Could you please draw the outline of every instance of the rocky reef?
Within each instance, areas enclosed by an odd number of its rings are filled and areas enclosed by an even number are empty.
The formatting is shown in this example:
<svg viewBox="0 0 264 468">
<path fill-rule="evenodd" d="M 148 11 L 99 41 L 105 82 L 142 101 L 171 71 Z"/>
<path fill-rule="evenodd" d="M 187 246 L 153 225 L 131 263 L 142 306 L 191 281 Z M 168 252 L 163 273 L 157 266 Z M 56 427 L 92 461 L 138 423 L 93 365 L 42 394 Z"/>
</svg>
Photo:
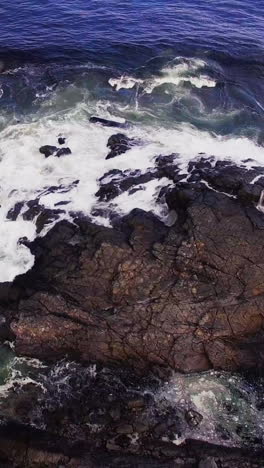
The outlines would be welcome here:
<svg viewBox="0 0 264 468">
<path fill-rule="evenodd" d="M 189 439 L 182 444 L 175 444 L 175 433 L 179 439 L 183 426 L 200 425 L 202 416 L 192 408 L 176 409 L 171 406 L 161 409 L 152 396 L 157 380 L 165 381 L 172 372 L 192 373 L 213 370 L 262 374 L 264 359 L 264 283 L 263 276 L 264 220 L 261 203 L 264 180 L 264 168 L 238 167 L 228 162 L 216 162 L 214 158 L 201 155 L 191 162 L 184 175 L 177 165 L 177 155 L 157 156 L 155 168 L 143 174 L 117 171 L 102 177 L 97 197 L 102 201 L 113 199 L 124 191 L 142 189 L 141 184 L 154 178 L 168 177 L 168 186 L 162 188 L 158 203 L 166 204 L 174 220 L 168 226 L 151 213 L 135 209 L 127 217 L 113 217 L 111 228 L 100 226 L 79 215 L 72 222 L 60 221 L 43 237 L 38 237 L 33 243 L 20 239 L 35 255 L 35 264 L 29 272 L 16 278 L 13 283 L 1 283 L 1 340 L 13 340 L 18 355 L 41 359 L 54 367 L 59 360 L 76 361 L 83 371 L 71 375 L 74 396 L 55 408 L 41 401 L 44 397 L 37 386 L 27 385 L 8 398 L 0 433 L 0 458 L 4 466 L 131 467 L 259 467 L 264 465 L 264 455 L 260 447 L 256 453 L 249 448 L 223 447 Z M 129 140 L 124 143 L 122 137 L 110 140 L 119 148 L 109 148 L 117 154 L 123 154 L 129 147 Z M 41 422 L 37 423 L 33 414 L 36 407 L 41 407 Z M 101 369 L 97 376 L 91 376 L 91 362 Z M 110 369 L 115 378 L 107 378 L 103 369 Z M 45 207 L 36 214 L 45 218 Z M 150 389 L 142 393 L 142 387 Z"/>
<path fill-rule="evenodd" d="M 23 355 L 51 360 L 67 357 L 85 362 L 96 361 L 104 364 L 125 362 L 135 368 L 149 368 L 158 365 L 185 372 L 204 371 L 210 369 L 232 370 L 261 368 L 263 364 L 263 257 L 263 214 L 254 206 L 255 190 L 261 191 L 261 178 L 256 186 L 246 185 L 245 178 L 251 175 L 241 169 L 231 177 L 234 167 L 224 166 L 223 171 L 209 169 L 207 179 L 215 187 L 220 187 L 221 176 L 230 195 L 211 189 L 203 183 L 180 182 L 165 192 L 168 207 L 176 213 L 176 222 L 169 228 L 151 214 L 135 209 L 128 216 L 115 220 L 113 228 L 98 226 L 85 219 L 76 218 L 72 224 L 65 221 L 60 222 L 43 238 L 38 238 L 29 246 L 36 259 L 33 269 L 6 287 L 8 302 L 7 316 L 12 317 L 10 328 L 15 337 L 16 351 Z M 226 170 L 235 183 L 229 188 L 229 181 L 223 174 Z M 191 178 L 196 174 L 192 169 Z M 241 185 L 237 180 L 239 174 Z"/>
</svg>

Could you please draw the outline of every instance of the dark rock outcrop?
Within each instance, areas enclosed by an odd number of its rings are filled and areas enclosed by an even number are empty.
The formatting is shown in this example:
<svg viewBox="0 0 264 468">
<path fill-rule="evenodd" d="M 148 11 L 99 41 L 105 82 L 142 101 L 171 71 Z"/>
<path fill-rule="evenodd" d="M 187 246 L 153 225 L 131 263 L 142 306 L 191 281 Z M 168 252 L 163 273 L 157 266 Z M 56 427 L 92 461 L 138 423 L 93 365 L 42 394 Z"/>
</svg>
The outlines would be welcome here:
<svg viewBox="0 0 264 468">
<path fill-rule="evenodd" d="M 42 155 L 43 153 L 45 157 L 48 158 L 50 156 L 54 155 L 58 149 L 56 146 L 49 145 L 45 145 L 41 147 L 40 148 L 39 150 Z"/>
<path fill-rule="evenodd" d="M 14 206 L 14 207 L 9 210 L 7 214 L 7 219 L 13 221 L 15 221 L 19 215 L 24 205 L 24 204 L 23 200 L 22 202 L 17 202 Z"/>
<path fill-rule="evenodd" d="M 130 127 L 131 125 L 127 122 L 122 123 L 124 122 L 113 121 L 106 119 L 94 116 L 93 116 L 89 119 L 90 123 L 97 123 L 107 127 L 123 128 L 125 129 Z"/>
<path fill-rule="evenodd" d="M 20 425 L 13 422 L 6 425 L 0 425 L 0 462 L 2 468 L 32 468 L 41 467 L 56 468 L 60 467 L 79 468 L 189 468 L 262 468 L 264 463 L 264 456 L 262 452 L 254 452 L 247 450 L 221 447 L 197 441 L 188 440 L 183 446 L 176 446 L 172 444 L 161 443 L 156 445 L 150 442 L 142 455 L 137 454 L 135 449 L 129 453 L 125 446 L 125 440 L 130 438 L 120 435 L 120 446 L 108 443 L 106 448 L 97 448 L 78 440 L 69 440 L 62 436 L 55 436 L 51 433 Z M 110 444 L 113 450 L 109 451 Z"/>
<path fill-rule="evenodd" d="M 177 216 L 174 226 L 167 227 L 152 214 L 137 210 L 122 218 L 114 218 L 112 229 L 97 225 L 84 218 L 76 218 L 73 223 L 62 221 L 53 227 L 45 237 L 36 239 L 32 244 L 25 242 L 35 256 L 35 264 L 29 272 L 16 278 L 13 284 L 3 284 L 0 292 L 1 320 L 0 332 L 3 340 L 11 337 L 19 355 L 42 358 L 51 364 L 39 385 L 16 386 L 6 402 L 1 403 L 1 415 L 4 420 L 0 427 L 0 463 L 23 467 L 39 466 L 100 467 L 208 467 L 220 466 L 225 468 L 262 467 L 264 462 L 260 440 L 248 441 L 257 444 L 259 451 L 222 447 L 191 440 L 179 445 L 175 444 L 187 428 L 195 433 L 204 422 L 201 414 L 194 407 L 178 408 L 173 405 L 162 406 L 154 397 L 157 379 L 149 370 L 166 377 L 170 370 L 193 372 L 215 369 L 264 372 L 264 291 L 263 270 L 264 214 L 256 208 L 264 186 L 261 168 L 240 168 L 228 163 L 215 163 L 214 158 L 201 158 L 189 166 L 188 174 L 180 174 L 176 155 L 157 157 L 153 168 L 145 174 L 115 170 L 101 179 L 98 197 L 104 202 L 127 190 L 135 189 L 151 178 L 168 177 L 168 186 L 162 188 L 162 196 Z M 22 210 L 24 220 L 49 216 L 37 199 L 26 204 L 15 206 L 9 217 L 14 220 Z M 79 361 L 79 369 L 66 368 L 67 380 L 60 375 L 56 362 L 66 358 Z M 95 373 L 85 365 L 95 361 L 100 371 Z M 47 189 L 66 191 L 70 188 L 61 186 Z M 219 437 L 224 442 L 226 435 L 219 432 Z M 237 435 L 244 428 L 237 426 Z M 28 428 L 33 424 L 39 429 Z"/>
<path fill-rule="evenodd" d="M 47 158 L 51 156 L 59 157 L 67 155 L 72 154 L 70 148 L 57 148 L 56 146 L 46 145 L 41 147 L 40 148 L 39 150 L 42 155 L 43 153 L 46 158 Z"/>
<path fill-rule="evenodd" d="M 25 205 L 28 207 L 23 213 L 22 216 L 25 221 L 30 221 L 35 219 L 36 225 L 36 232 L 39 234 L 45 226 L 58 219 L 59 219 L 60 215 L 65 212 L 63 210 L 59 209 L 54 210 L 45 208 L 45 206 L 40 204 L 39 199 L 31 200 Z"/>
<path fill-rule="evenodd" d="M 29 273 L 14 282 L 22 285 L 30 280 L 32 294 L 19 302 L 17 319 L 11 326 L 16 337 L 16 348 L 19 353 L 53 360 L 66 354 L 84 361 L 94 360 L 103 362 L 126 361 L 137 367 L 146 367 L 158 364 L 187 372 L 207 370 L 212 368 L 229 370 L 263 368 L 264 347 L 263 330 L 264 290 L 262 274 L 262 252 L 264 240 L 264 219 L 254 206 L 209 189 L 203 184 L 178 183 L 176 187 L 168 190 L 166 196 L 169 207 L 177 212 L 177 223 L 168 229 L 153 216 L 136 211 L 110 229 L 75 220 L 79 228 L 63 223 L 59 224 L 43 239 L 38 239 L 32 246 L 32 252 L 38 251 L 35 265 Z M 34 286 L 41 283 L 41 288 Z"/>
<path fill-rule="evenodd" d="M 66 138 L 61 136 L 59 136 L 58 139 L 58 144 L 63 145 L 65 144 L 66 140 Z"/>
<path fill-rule="evenodd" d="M 96 194 L 100 201 L 109 201 L 117 197 L 118 195 L 127 191 L 131 192 L 131 189 L 140 188 L 139 186 L 157 178 L 157 171 L 150 171 L 143 173 L 139 170 L 129 171 L 112 170 L 104 175 L 100 180 L 99 178 L 100 187 Z M 110 176 L 113 179 L 109 182 L 104 182 L 104 180 L 108 180 Z"/>
<path fill-rule="evenodd" d="M 126 136 L 126 135 L 120 133 L 118 134 L 112 135 L 109 139 L 107 145 L 110 149 L 110 151 L 106 157 L 106 159 L 110 159 L 120 155 L 126 152 L 135 144 L 135 140 Z"/>
<path fill-rule="evenodd" d="M 65 148 L 60 148 L 56 153 L 56 157 L 59 157 L 72 154 L 71 150 L 69 150 L 71 149 L 67 147 Z"/>
<path fill-rule="evenodd" d="M 144 172 L 138 169 L 134 170 L 127 170 L 123 171 L 116 169 L 111 170 L 98 180 L 100 187 L 96 195 L 100 201 L 104 202 L 112 200 L 122 193 L 127 191 L 131 194 L 138 190 L 144 190 L 144 184 L 156 179 L 168 178 L 168 185 L 170 181 L 177 183 L 188 176 L 181 173 L 177 163 L 177 153 L 165 156 L 158 156 L 155 160 L 155 166 Z M 117 134 L 110 138 L 118 136 Z"/>
</svg>

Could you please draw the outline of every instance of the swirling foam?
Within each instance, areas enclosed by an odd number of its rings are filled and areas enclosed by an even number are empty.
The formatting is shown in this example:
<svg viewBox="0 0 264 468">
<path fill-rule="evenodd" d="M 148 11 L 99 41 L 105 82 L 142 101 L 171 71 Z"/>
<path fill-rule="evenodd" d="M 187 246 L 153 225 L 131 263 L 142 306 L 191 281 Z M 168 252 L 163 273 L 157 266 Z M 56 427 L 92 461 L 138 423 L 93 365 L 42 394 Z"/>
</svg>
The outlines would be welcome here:
<svg viewBox="0 0 264 468">
<path fill-rule="evenodd" d="M 185 83 L 189 83 L 196 88 L 209 87 L 216 87 L 216 81 L 201 71 L 207 66 L 205 61 L 198 59 L 189 59 L 178 57 L 176 61 L 180 62 L 175 64 L 175 60 L 164 67 L 160 72 L 160 76 L 154 77 L 144 80 L 135 78 L 131 76 L 122 75 L 120 78 L 110 78 L 108 83 L 118 91 L 121 89 L 130 89 L 136 86 L 139 86 L 143 88 L 144 92 L 151 94 L 154 89 L 165 84 L 171 84 L 176 86 L 180 86 Z"/>
<path fill-rule="evenodd" d="M 126 170 L 138 169 L 144 172 L 153 167 L 156 156 L 161 154 L 180 153 L 178 164 L 184 174 L 189 161 L 202 152 L 220 159 L 230 159 L 238 164 L 249 157 L 253 160 L 252 165 L 263 164 L 263 148 L 246 138 L 225 137 L 202 131 L 186 123 L 176 124 L 173 120 L 164 121 L 156 115 L 159 111 L 159 102 L 150 111 L 141 103 L 138 107 L 134 101 L 123 103 L 111 87 L 115 84 L 130 90 L 135 86 L 150 90 L 162 83 L 201 79 L 205 72 L 206 62 L 196 59 L 185 59 L 179 58 L 166 65 L 160 76 L 146 80 L 123 77 L 120 82 L 112 80 L 108 90 L 113 100 L 99 100 L 93 89 L 79 87 L 74 83 L 52 89 L 44 99 L 36 97 L 39 108 L 28 114 L 19 122 L 7 118 L 1 133 L 0 146 L 0 281 L 12 281 L 16 275 L 27 272 L 34 264 L 34 258 L 26 247 L 17 241 L 23 236 L 32 241 L 36 236 L 36 228 L 35 221 L 25 221 L 22 216 L 27 207 L 25 206 L 15 222 L 7 219 L 8 212 L 19 202 L 26 202 L 38 198 L 41 204 L 50 209 L 58 208 L 57 203 L 65 202 L 60 219 L 72 220 L 72 213 L 82 212 L 96 222 L 105 225 L 110 225 L 109 213 L 121 215 L 127 214 L 134 208 L 141 208 L 147 211 L 151 211 L 164 220 L 169 216 L 165 206 L 156 202 L 161 187 L 171 183 L 167 178 L 142 184 L 141 189 L 130 195 L 126 193 L 120 195 L 109 204 L 99 203 L 95 195 L 99 188 L 98 179 L 113 169 Z M 128 131 L 128 135 L 142 141 L 141 145 L 132 147 L 128 152 L 113 159 L 106 160 L 108 138 L 117 130 L 88 123 L 88 117 L 93 114 L 113 120 L 120 120 L 131 117 L 137 123 Z M 51 157 L 47 159 L 39 152 L 39 147 L 46 144 L 57 145 L 57 138 L 60 133 L 67 138 L 66 144 L 72 149 L 72 155 L 61 158 Z M 49 194 L 48 187 L 62 185 L 70 190 L 58 189 Z M 97 208 L 101 209 L 101 216 L 97 215 L 92 214 Z M 50 224 L 40 235 L 44 235 L 51 226 Z M 75 180 L 79 180 L 78 185 L 72 185 Z"/>
</svg>

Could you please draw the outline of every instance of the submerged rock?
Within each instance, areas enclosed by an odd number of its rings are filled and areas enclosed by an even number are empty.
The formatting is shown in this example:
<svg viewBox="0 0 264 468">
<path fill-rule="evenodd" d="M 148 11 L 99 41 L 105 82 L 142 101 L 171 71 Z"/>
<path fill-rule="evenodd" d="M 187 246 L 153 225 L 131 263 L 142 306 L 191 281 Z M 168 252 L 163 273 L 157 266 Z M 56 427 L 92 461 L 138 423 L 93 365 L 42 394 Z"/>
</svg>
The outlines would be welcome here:
<svg viewBox="0 0 264 468">
<path fill-rule="evenodd" d="M 127 122 L 122 122 L 114 121 L 98 117 L 94 116 L 89 119 L 89 121 L 92 123 L 97 123 L 103 125 L 103 126 L 121 128 L 129 128 L 131 125 Z"/>
<path fill-rule="evenodd" d="M 203 419 L 203 416 L 199 413 L 196 411 L 192 409 L 185 411 L 185 418 L 189 426 L 193 428 L 199 426 L 199 425 Z"/>
</svg>

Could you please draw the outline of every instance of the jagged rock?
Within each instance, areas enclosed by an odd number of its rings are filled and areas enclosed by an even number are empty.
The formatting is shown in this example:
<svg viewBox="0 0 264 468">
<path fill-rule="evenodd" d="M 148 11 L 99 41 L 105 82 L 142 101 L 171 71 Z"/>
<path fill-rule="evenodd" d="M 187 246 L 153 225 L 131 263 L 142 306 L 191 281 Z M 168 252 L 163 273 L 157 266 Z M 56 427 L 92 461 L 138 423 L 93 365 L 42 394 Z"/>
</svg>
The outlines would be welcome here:
<svg viewBox="0 0 264 468">
<path fill-rule="evenodd" d="M 131 170 L 123 171 L 118 171 L 114 170 L 107 173 L 101 178 L 99 179 L 100 185 L 99 189 L 95 195 L 99 198 L 99 201 L 109 201 L 113 199 L 125 191 L 129 191 L 133 188 L 137 187 L 141 184 L 144 184 L 158 177 L 156 171 L 150 171 L 142 174 L 140 170 L 129 171 Z M 109 182 L 104 182 L 104 180 L 109 180 L 109 176 L 113 179 Z"/>
<path fill-rule="evenodd" d="M 195 428 L 193 427 L 197 427 L 200 424 L 203 419 L 203 416 L 199 413 L 196 411 L 192 409 L 185 411 L 185 418 L 190 427 Z"/>
<path fill-rule="evenodd" d="M 62 145 L 65 144 L 66 140 L 66 138 L 64 137 L 59 136 L 58 139 L 58 144 Z"/>
<path fill-rule="evenodd" d="M 117 224 L 115 229 L 94 226 L 90 223 L 83 224 L 82 231 L 78 235 L 82 243 L 71 245 L 65 237 L 64 229 L 72 229 L 65 223 L 57 226 L 44 238 L 37 241 L 38 249 L 44 253 L 37 258 L 32 271 L 19 279 L 20 283 L 32 276 L 31 287 L 41 279 L 43 288 L 18 304 L 18 320 L 11 326 L 16 336 L 16 348 L 20 353 L 54 360 L 67 354 L 83 360 L 116 361 L 129 361 L 135 366 L 162 364 L 184 371 L 202 371 L 213 367 L 229 370 L 262 366 L 264 349 L 262 332 L 263 316 L 262 260 L 263 230 L 258 229 L 252 230 L 250 218 L 239 201 L 209 190 L 205 187 L 182 184 L 172 191 L 170 206 L 179 213 L 179 219 L 173 228 L 167 229 L 153 217 L 148 219 L 144 212 L 133 213 Z M 53 293 L 43 285 L 51 283 Z M 114 310 L 113 314 L 107 314 L 108 310 Z"/>
<path fill-rule="evenodd" d="M 31 221 L 34 219 L 45 209 L 44 206 L 40 204 L 39 199 L 35 199 L 27 202 L 26 204 L 28 208 L 23 214 L 22 216 L 25 221 Z"/>
<path fill-rule="evenodd" d="M 36 233 L 40 233 L 44 227 L 60 217 L 60 215 L 65 212 L 60 209 L 49 209 L 45 208 L 45 206 L 40 204 L 39 199 L 34 199 L 36 200 L 31 200 L 27 203 L 28 209 L 23 212 L 22 216 L 24 220 L 29 221 L 35 220 L 36 224 Z M 52 192 L 52 187 L 51 190 Z"/>
<path fill-rule="evenodd" d="M 212 157 L 207 158 L 203 157 L 196 161 L 192 161 L 189 163 L 188 170 L 190 174 L 188 178 L 188 182 L 197 182 L 206 181 L 210 186 L 219 191 L 233 195 L 237 195 L 241 189 L 247 185 L 251 184 L 254 179 L 258 177 L 257 184 L 264 187 L 264 167 L 258 167 L 246 169 L 246 166 L 238 167 L 230 161 L 217 161 Z"/>
<path fill-rule="evenodd" d="M 156 164 L 158 178 L 166 177 L 170 180 L 171 180 L 175 183 L 176 183 L 186 178 L 186 174 L 184 174 L 180 173 L 180 169 L 178 165 L 177 164 L 177 160 L 179 155 L 177 153 L 168 155 L 159 155 L 155 160 L 155 166 Z"/>
<path fill-rule="evenodd" d="M 121 133 L 113 135 L 109 138 L 107 145 L 110 149 L 110 151 L 106 157 L 106 159 L 110 159 L 120 155 L 126 152 L 135 144 L 135 140 L 130 138 L 125 135 Z"/>
<path fill-rule="evenodd" d="M 16 338 L 16 348 L 19 353 L 46 359 L 57 359 L 66 355 L 84 361 L 97 360 L 103 362 L 128 362 L 135 367 L 162 365 L 185 372 L 206 370 L 212 368 L 229 370 L 263 368 L 264 348 L 263 328 L 264 292 L 262 273 L 262 252 L 264 240 L 264 218 L 250 198 L 239 195 L 244 182 L 257 175 L 258 167 L 250 175 L 247 169 L 231 170 L 235 178 L 233 191 L 239 198 L 233 198 L 209 189 L 202 183 L 178 183 L 172 188 L 166 189 L 166 199 L 169 207 L 177 213 L 177 222 L 168 229 L 152 215 L 136 210 L 124 218 L 113 221 L 114 229 L 97 226 L 88 221 L 77 219 L 75 226 L 65 222 L 59 223 L 42 239 L 37 239 L 30 247 L 37 260 L 31 271 L 17 279 L 9 288 L 8 297 L 14 297 L 17 304 L 16 318 L 11 325 Z M 24 219 L 38 218 L 38 231 L 55 216 L 62 213 L 45 209 L 34 199 L 23 214 Z M 219 165 L 216 174 L 217 180 L 224 180 L 219 171 L 221 166 L 225 174 L 227 165 Z M 24 291 L 23 296 L 17 296 L 17 291 Z M 206 162 L 204 171 L 211 170 Z M 115 173 L 120 182 L 121 174 Z"/>
<path fill-rule="evenodd" d="M 9 210 L 7 214 L 7 219 L 12 220 L 10 221 L 15 221 L 19 215 L 24 205 L 24 202 L 17 202 L 14 207 Z"/>
<path fill-rule="evenodd" d="M 50 209 L 44 208 L 40 213 L 37 218 L 36 221 L 36 231 L 38 235 L 41 232 L 45 226 L 51 223 L 60 218 L 60 215 L 65 212 L 64 211 L 60 209 Z"/>
<path fill-rule="evenodd" d="M 59 224 L 43 239 L 38 239 L 32 246 L 33 254 L 37 245 L 38 254 L 33 270 L 19 279 L 20 288 L 31 278 L 31 292 L 36 284 L 42 283 L 41 292 L 37 287 L 30 297 L 19 302 L 17 320 L 11 325 L 16 338 L 16 348 L 19 353 L 50 359 L 56 359 L 65 355 L 86 361 L 97 360 L 106 363 L 114 360 L 130 362 L 135 367 L 163 365 L 186 372 L 207 370 L 212 368 L 230 370 L 263 367 L 264 341 L 262 328 L 264 321 L 263 309 L 262 251 L 264 240 L 264 217 L 253 205 L 210 190 L 203 184 L 178 183 L 174 188 L 167 190 L 166 199 L 170 208 L 176 211 L 178 217 L 174 226 L 167 228 L 153 216 L 137 210 L 123 219 L 114 221 L 114 229 L 100 227 L 84 221 L 77 230 L 77 241 L 72 244 L 65 234 L 73 229 L 66 223 Z"/>
<path fill-rule="evenodd" d="M 168 182 L 171 181 L 177 183 L 186 178 L 186 174 L 181 173 L 177 163 L 178 153 L 165 156 L 158 156 L 155 160 L 155 167 L 149 168 L 146 172 L 142 172 L 139 169 L 122 171 L 115 169 L 108 172 L 102 177 L 99 180 L 100 187 L 96 195 L 99 199 L 99 201 L 109 201 L 115 198 L 122 193 L 129 190 L 129 194 L 133 194 L 136 190 L 143 190 L 145 184 L 152 180 L 158 180 L 164 177 L 168 177 Z M 131 144 L 135 144 L 134 140 L 130 140 L 129 146 L 118 143 L 125 136 L 121 134 L 114 135 L 110 138 L 114 153 L 111 152 L 111 157 L 114 157 L 115 153 L 116 148 L 119 155 L 131 147 Z M 117 141 L 117 146 L 115 146 L 115 138 L 118 137 Z M 162 189 L 166 192 L 166 187 Z"/>
</svg>

